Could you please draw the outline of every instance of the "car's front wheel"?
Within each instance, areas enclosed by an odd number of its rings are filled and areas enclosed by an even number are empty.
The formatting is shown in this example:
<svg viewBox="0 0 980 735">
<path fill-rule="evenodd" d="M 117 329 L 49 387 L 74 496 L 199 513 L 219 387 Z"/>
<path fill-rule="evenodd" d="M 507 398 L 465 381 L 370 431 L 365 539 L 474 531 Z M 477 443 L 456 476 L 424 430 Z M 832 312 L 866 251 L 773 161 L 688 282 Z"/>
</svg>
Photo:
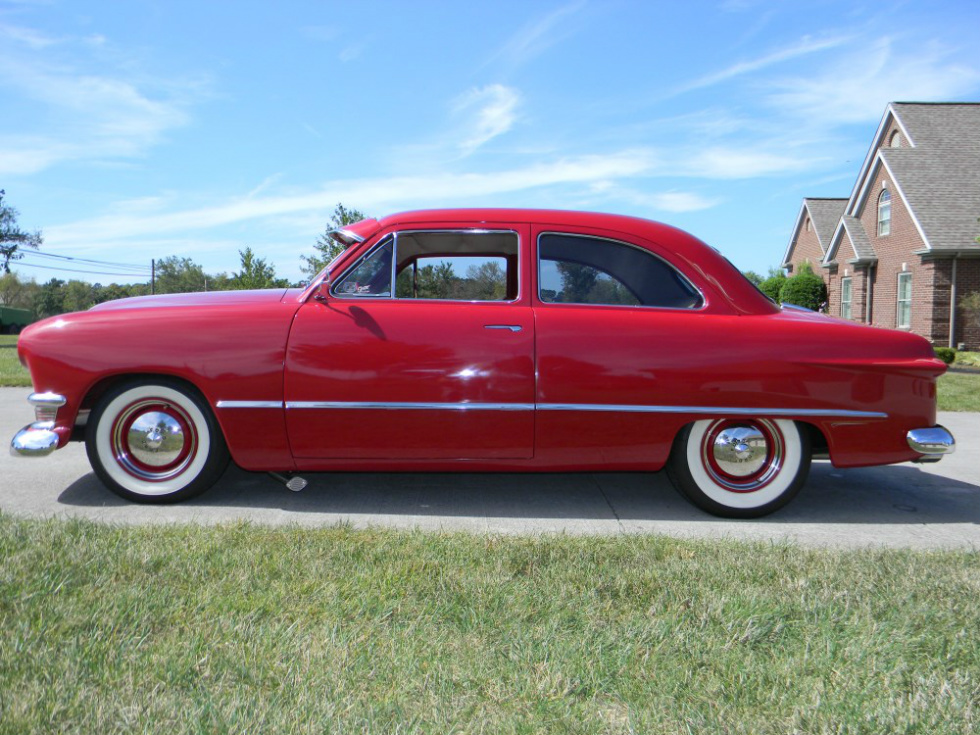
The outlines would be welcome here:
<svg viewBox="0 0 980 735">
<path fill-rule="evenodd" d="M 118 385 L 103 395 L 92 410 L 86 430 L 86 449 L 91 464 L 96 474 L 111 491 L 129 500 L 146 503 L 164 503 L 180 501 L 201 493 L 215 483 L 229 463 L 229 454 L 222 434 L 208 405 L 196 392 L 177 381 L 161 378 L 150 381 L 132 381 Z"/>
<path fill-rule="evenodd" d="M 696 421 L 682 430 L 675 441 L 667 466 L 668 475 L 677 489 L 694 504 L 714 515 L 733 518 L 751 518 L 766 515 L 782 507 L 796 495 L 806 481 L 811 459 L 809 436 L 795 421 L 777 419 L 732 419 Z"/>
</svg>

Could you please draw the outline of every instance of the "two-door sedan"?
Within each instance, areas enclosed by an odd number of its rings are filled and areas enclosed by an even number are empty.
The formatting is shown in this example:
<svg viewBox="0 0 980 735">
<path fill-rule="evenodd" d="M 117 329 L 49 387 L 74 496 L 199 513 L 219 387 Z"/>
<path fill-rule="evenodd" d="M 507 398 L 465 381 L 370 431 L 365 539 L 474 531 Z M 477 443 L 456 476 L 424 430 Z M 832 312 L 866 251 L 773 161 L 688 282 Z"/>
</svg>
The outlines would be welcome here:
<svg viewBox="0 0 980 735">
<path fill-rule="evenodd" d="M 666 471 L 679 491 L 707 512 L 730 517 L 760 517 L 786 504 L 804 485 L 812 457 L 827 457 L 840 468 L 937 459 L 954 449 L 954 438 L 936 422 L 936 379 L 946 368 L 923 338 L 907 333 L 864 326 L 771 302 L 714 249 L 673 227 L 633 217 L 559 211 L 474 209 L 411 212 L 363 221 L 333 233 L 347 248 L 304 289 L 200 293 L 126 299 L 38 322 L 22 332 L 18 354 L 32 374 L 36 420 L 13 438 L 11 450 L 19 456 L 43 456 L 73 440 L 84 440 L 93 469 L 111 491 L 138 502 L 173 502 L 204 492 L 221 476 L 231 458 L 245 470 L 285 473 L 328 471 Z"/>
</svg>

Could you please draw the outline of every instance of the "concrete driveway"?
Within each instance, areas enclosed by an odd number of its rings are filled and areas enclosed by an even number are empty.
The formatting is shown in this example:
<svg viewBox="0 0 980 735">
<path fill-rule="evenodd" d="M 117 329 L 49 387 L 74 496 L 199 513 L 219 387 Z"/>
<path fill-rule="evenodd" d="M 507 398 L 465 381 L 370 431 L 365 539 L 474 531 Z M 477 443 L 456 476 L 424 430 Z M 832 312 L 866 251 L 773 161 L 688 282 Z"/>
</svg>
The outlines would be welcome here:
<svg viewBox="0 0 980 735">
<path fill-rule="evenodd" d="M 357 527 L 378 526 L 473 531 L 483 533 L 525 533 L 562 532 L 578 534 L 656 533 L 679 537 L 725 537 L 749 540 L 793 541 L 812 546 L 951 548 L 980 548 L 980 413 L 943 413 L 939 420 L 957 437 L 957 453 L 935 464 L 840 470 L 823 461 L 813 463 L 809 483 L 788 508 L 760 521 L 722 521 L 693 508 L 675 492 L 664 473 L 498 474 L 306 474 L 310 487 L 295 494 L 263 474 L 244 473 L 233 465 L 214 488 L 197 499 L 175 506 L 141 506 L 127 503 L 106 490 L 90 471 L 83 445 L 76 442 L 44 459 L 12 458 L 6 450 L 0 451 L 0 510 L 13 515 L 36 517 L 77 517 L 116 523 L 216 523 L 247 520 L 262 524 L 332 525 L 343 521 Z M 29 389 L 0 388 L 0 441 L 6 442 L 34 417 L 26 401 Z"/>
</svg>

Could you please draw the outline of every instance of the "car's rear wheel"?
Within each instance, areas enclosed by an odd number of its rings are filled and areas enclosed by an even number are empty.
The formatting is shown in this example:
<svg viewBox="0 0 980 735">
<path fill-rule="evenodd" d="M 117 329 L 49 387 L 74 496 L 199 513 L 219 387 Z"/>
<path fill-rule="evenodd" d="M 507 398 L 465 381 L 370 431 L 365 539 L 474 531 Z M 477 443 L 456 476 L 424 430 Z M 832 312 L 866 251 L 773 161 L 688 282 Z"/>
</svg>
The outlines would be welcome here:
<svg viewBox="0 0 980 735">
<path fill-rule="evenodd" d="M 682 430 L 675 441 L 667 466 L 668 475 L 677 489 L 694 504 L 714 515 L 733 518 L 748 518 L 764 516 L 784 506 L 799 492 L 806 480 L 811 462 L 811 451 L 808 433 L 793 421 L 777 419 L 735 419 L 697 421 Z"/>
<path fill-rule="evenodd" d="M 106 393 L 92 410 L 86 430 L 86 449 L 91 464 L 96 474 L 111 491 L 129 500 L 145 503 L 165 503 L 183 500 L 203 492 L 216 482 L 229 463 L 229 454 L 222 434 L 208 405 L 196 392 L 177 381 L 161 378 L 150 381 L 131 381 L 117 386 Z"/>
</svg>

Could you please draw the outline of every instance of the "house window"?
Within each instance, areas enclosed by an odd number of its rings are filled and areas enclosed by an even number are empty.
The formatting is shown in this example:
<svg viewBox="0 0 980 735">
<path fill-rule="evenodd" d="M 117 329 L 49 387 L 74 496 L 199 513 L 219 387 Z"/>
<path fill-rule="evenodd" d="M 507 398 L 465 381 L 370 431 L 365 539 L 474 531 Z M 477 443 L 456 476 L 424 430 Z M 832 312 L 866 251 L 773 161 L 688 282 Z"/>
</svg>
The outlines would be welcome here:
<svg viewBox="0 0 980 735">
<path fill-rule="evenodd" d="M 850 277 L 841 279 L 841 317 L 848 320 L 852 318 L 852 281 Z"/>
<path fill-rule="evenodd" d="M 891 135 L 889 144 L 891 148 L 897 148 L 901 147 L 901 138 L 899 133 L 896 129 Z"/>
<path fill-rule="evenodd" d="M 899 273 L 898 278 L 897 317 L 897 327 L 908 329 L 911 325 L 912 273 Z"/>
<path fill-rule="evenodd" d="M 878 201 L 878 219 L 877 232 L 878 236 L 886 236 L 890 234 L 891 206 L 891 196 L 887 189 L 882 191 Z"/>
</svg>

